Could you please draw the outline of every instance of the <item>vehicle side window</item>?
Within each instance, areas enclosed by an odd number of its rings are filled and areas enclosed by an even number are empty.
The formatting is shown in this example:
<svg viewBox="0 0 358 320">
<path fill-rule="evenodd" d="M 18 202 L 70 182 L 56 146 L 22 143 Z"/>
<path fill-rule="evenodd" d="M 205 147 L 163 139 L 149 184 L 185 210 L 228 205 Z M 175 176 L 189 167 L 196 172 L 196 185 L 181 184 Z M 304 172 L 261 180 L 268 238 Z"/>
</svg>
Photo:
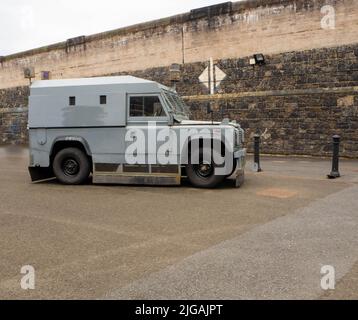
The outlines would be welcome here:
<svg viewBox="0 0 358 320">
<path fill-rule="evenodd" d="M 130 117 L 161 117 L 165 116 L 165 113 L 158 96 L 133 96 L 135 97 L 130 97 Z"/>
</svg>

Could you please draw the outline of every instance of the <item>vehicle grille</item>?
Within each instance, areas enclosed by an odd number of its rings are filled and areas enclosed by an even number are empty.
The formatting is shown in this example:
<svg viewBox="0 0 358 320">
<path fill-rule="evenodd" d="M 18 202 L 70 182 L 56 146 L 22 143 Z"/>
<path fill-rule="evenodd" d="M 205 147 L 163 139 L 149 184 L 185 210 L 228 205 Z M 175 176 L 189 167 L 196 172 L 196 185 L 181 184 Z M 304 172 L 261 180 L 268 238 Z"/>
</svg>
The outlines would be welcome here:
<svg viewBox="0 0 358 320">
<path fill-rule="evenodd" d="M 244 135 L 244 131 L 241 129 L 237 129 L 239 130 L 235 130 L 235 145 L 238 146 L 242 146 L 244 142 L 245 138 Z"/>
</svg>

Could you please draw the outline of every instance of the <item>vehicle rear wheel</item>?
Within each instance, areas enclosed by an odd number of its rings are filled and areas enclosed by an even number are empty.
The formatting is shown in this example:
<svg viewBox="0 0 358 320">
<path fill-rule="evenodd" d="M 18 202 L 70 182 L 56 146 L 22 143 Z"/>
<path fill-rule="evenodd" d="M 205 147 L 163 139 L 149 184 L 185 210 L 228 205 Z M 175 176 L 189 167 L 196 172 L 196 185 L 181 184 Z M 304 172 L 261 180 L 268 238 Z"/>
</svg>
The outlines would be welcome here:
<svg viewBox="0 0 358 320">
<path fill-rule="evenodd" d="M 57 153 L 54 159 L 53 164 L 53 170 L 56 177 L 61 183 L 71 185 L 75 185 L 82 184 L 88 177 L 90 173 L 90 162 L 87 156 L 84 152 L 79 149 L 75 148 L 66 148 Z"/>
<path fill-rule="evenodd" d="M 186 167 L 187 176 L 192 185 L 199 188 L 214 188 L 226 178 L 223 176 L 215 175 L 215 170 L 216 166 L 212 158 L 212 153 L 211 149 L 200 149 L 200 155 L 199 160 L 200 158 L 199 164 L 193 164 L 189 163 Z M 203 159 L 211 159 L 211 161 L 206 163 Z"/>
</svg>

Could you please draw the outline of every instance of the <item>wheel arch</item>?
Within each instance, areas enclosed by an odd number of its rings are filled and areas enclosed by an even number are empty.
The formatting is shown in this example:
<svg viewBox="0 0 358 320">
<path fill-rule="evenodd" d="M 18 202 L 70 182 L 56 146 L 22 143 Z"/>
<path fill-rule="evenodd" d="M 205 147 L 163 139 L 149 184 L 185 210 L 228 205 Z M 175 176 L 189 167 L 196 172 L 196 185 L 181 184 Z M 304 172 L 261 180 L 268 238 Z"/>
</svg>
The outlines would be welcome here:
<svg viewBox="0 0 358 320">
<path fill-rule="evenodd" d="M 58 152 L 64 149 L 74 147 L 72 148 L 77 148 L 81 150 L 90 158 L 92 158 L 92 154 L 88 143 L 84 138 L 76 136 L 62 136 L 64 137 L 59 137 L 55 139 L 53 143 L 51 148 L 50 157 L 51 163 Z"/>
<path fill-rule="evenodd" d="M 180 162 L 181 160 L 181 165 L 185 165 L 188 163 L 185 163 L 188 158 L 189 160 L 189 158 L 191 154 L 192 148 L 191 146 L 194 141 L 198 141 L 199 139 L 199 148 L 203 146 L 204 142 L 204 140 L 206 141 L 210 141 L 211 147 L 213 146 L 213 141 L 217 140 L 221 142 L 221 153 L 225 152 L 225 148 L 226 148 L 225 142 L 220 139 L 212 138 L 214 137 L 209 138 L 197 137 L 191 138 L 189 137 L 186 141 L 181 151 Z"/>
</svg>

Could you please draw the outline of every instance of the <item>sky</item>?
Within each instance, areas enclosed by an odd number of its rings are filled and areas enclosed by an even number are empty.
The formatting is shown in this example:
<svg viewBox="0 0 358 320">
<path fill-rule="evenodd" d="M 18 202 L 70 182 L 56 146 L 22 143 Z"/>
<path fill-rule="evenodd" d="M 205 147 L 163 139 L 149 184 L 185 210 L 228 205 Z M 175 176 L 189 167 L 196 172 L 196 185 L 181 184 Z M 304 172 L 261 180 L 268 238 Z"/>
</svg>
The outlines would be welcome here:
<svg viewBox="0 0 358 320">
<path fill-rule="evenodd" d="M 63 41 L 67 39 L 83 35 L 89 35 L 139 23 L 190 11 L 192 9 L 224 2 L 224 0 L 121 0 L 17 0 L 1 0 L 0 9 L 0 56 L 3 56 Z"/>
</svg>

